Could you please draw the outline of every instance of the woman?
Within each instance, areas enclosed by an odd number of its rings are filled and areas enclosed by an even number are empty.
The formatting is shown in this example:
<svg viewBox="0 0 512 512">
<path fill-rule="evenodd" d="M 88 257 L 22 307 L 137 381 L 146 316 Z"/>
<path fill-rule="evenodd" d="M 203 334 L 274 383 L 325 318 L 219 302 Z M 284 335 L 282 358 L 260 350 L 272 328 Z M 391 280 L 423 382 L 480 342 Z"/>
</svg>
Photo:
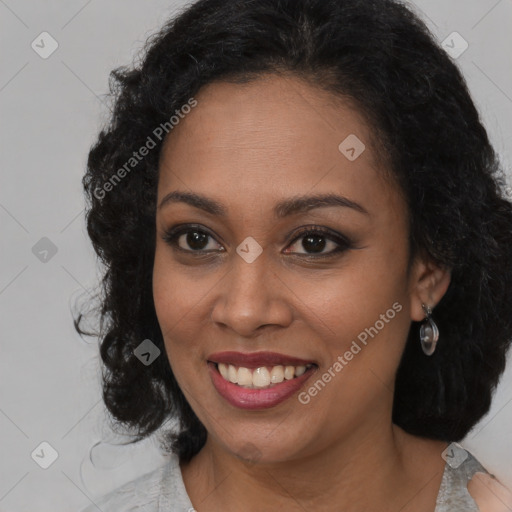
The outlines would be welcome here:
<svg viewBox="0 0 512 512">
<path fill-rule="evenodd" d="M 172 453 L 167 465 L 128 484 L 95 504 L 102 510 L 243 511 L 270 510 L 443 512 L 497 509 L 487 470 L 468 452 L 457 444 L 489 409 L 512 335 L 512 204 L 503 197 L 504 177 L 460 72 L 415 15 L 398 2 L 384 0 L 200 0 L 166 24 L 152 40 L 139 68 L 114 70 L 116 102 L 112 120 L 90 152 L 84 186 L 90 203 L 87 217 L 88 233 L 106 268 L 103 281 L 101 346 L 105 404 L 119 423 L 132 428 L 138 441 L 154 432 L 168 419 L 178 420 L 178 429 L 163 432 L 162 447 Z"/>
</svg>

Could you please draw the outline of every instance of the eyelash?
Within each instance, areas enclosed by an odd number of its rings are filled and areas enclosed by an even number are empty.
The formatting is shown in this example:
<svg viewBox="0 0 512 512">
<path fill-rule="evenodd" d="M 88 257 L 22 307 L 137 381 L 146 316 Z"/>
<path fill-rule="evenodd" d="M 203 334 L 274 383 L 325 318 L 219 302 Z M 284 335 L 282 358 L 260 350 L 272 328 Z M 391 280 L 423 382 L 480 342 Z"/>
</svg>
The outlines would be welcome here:
<svg viewBox="0 0 512 512">
<path fill-rule="evenodd" d="M 307 259 L 315 259 L 332 257 L 353 247 L 352 242 L 347 238 L 338 234 L 335 234 L 329 230 L 318 226 L 309 226 L 299 230 L 296 234 L 295 238 L 288 244 L 291 245 L 301 238 L 304 238 L 310 235 L 319 235 L 338 244 L 338 247 L 327 253 L 314 254 L 310 253 L 289 253 Z M 203 257 L 211 254 L 212 250 L 190 250 L 184 249 L 178 246 L 178 240 L 181 235 L 191 232 L 196 232 L 204 234 L 214 239 L 215 237 L 199 225 L 189 225 L 185 226 L 177 226 L 165 231 L 162 239 L 174 249 L 197 257 Z"/>
</svg>

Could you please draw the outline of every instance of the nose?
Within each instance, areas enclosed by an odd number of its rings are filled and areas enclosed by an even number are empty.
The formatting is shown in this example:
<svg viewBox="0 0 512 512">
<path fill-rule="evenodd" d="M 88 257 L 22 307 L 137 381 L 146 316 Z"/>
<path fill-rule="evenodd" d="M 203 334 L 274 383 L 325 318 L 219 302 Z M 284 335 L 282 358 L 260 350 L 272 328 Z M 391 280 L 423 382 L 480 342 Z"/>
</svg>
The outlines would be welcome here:
<svg viewBox="0 0 512 512">
<path fill-rule="evenodd" d="M 264 251 L 255 261 L 249 263 L 235 253 L 230 270 L 217 285 L 217 296 L 213 307 L 211 318 L 213 322 L 233 330 L 240 336 L 251 337 L 258 331 L 258 335 L 264 326 L 275 326 L 286 327 L 291 323 L 293 315 L 290 299 L 292 293 L 275 271 L 271 269 Z"/>
</svg>

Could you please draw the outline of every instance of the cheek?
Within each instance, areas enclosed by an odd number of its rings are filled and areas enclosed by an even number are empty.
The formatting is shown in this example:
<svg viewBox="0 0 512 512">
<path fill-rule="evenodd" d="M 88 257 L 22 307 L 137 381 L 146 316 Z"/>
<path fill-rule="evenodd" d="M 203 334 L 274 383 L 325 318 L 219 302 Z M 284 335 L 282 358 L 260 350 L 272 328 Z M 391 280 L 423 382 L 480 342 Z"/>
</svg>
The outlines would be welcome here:
<svg viewBox="0 0 512 512">
<path fill-rule="evenodd" d="M 183 318 L 189 309 L 187 301 L 187 294 L 176 292 L 181 288 L 175 277 L 175 273 L 169 271 L 161 272 L 159 267 L 155 263 L 155 268 L 153 280 L 153 293 L 155 309 L 159 325 L 162 332 L 166 354 L 173 373 L 179 384 L 182 389 L 184 385 L 184 378 L 190 371 L 187 369 L 190 359 L 185 349 L 186 345 L 178 340 L 183 339 L 180 330 L 183 326 Z"/>
<path fill-rule="evenodd" d="M 325 368 L 331 367 L 341 355 L 342 361 L 335 375 L 344 375 L 345 384 L 341 387 L 341 380 L 331 388 L 351 389 L 351 396 L 344 399 L 351 401 L 354 389 L 371 389 L 373 384 L 381 386 L 381 381 L 391 385 L 404 348 L 410 326 L 409 306 L 404 256 L 390 250 L 382 250 L 382 245 L 379 251 L 369 249 L 361 252 L 343 269 L 314 284 L 306 280 L 302 282 L 304 292 L 302 309 L 300 314 L 318 339 L 322 340 L 327 354 L 323 361 Z"/>
<path fill-rule="evenodd" d="M 185 267 L 176 262 L 166 247 L 157 243 L 153 272 L 153 296 L 156 313 L 162 329 L 165 325 L 168 330 L 186 322 L 188 316 L 197 311 L 201 303 L 214 283 L 209 284 L 210 279 L 202 279 L 198 267 Z"/>
<path fill-rule="evenodd" d="M 205 309 L 205 302 L 215 288 L 215 285 L 223 275 L 212 271 L 206 273 L 198 267 L 186 267 L 175 262 L 166 247 L 156 249 L 153 273 L 153 297 L 156 315 L 162 332 L 166 349 L 173 371 L 180 373 L 186 369 L 194 359 L 190 357 L 193 352 L 197 353 L 204 341 L 205 323 L 209 317 L 209 310 Z"/>
<path fill-rule="evenodd" d="M 304 304 L 303 311 L 313 323 L 322 326 L 326 334 L 330 333 L 329 337 L 338 336 L 344 339 L 357 335 L 361 330 L 372 325 L 398 301 L 404 309 L 407 303 L 407 285 L 404 269 L 400 260 L 395 257 L 387 258 L 384 255 L 368 250 L 364 253 L 355 254 L 352 260 L 343 268 L 331 273 L 320 280 L 297 279 L 293 288 Z M 390 316 L 397 317 L 392 309 Z"/>
<path fill-rule="evenodd" d="M 179 353 L 175 350 L 180 346 L 177 342 L 181 337 L 180 332 L 188 315 L 193 311 L 194 302 L 190 287 L 186 279 L 166 252 L 165 247 L 160 251 L 157 246 L 153 272 L 153 297 L 156 315 L 162 333 L 168 356 L 174 371 L 173 361 L 179 360 Z"/>
<path fill-rule="evenodd" d="M 162 331 L 165 337 L 166 332 L 176 321 L 178 317 L 178 311 L 180 308 L 180 301 L 186 296 L 183 294 L 177 294 L 179 287 L 176 281 L 176 273 L 170 264 L 166 262 L 157 247 L 155 258 L 153 273 L 153 298 L 157 317 Z"/>
</svg>

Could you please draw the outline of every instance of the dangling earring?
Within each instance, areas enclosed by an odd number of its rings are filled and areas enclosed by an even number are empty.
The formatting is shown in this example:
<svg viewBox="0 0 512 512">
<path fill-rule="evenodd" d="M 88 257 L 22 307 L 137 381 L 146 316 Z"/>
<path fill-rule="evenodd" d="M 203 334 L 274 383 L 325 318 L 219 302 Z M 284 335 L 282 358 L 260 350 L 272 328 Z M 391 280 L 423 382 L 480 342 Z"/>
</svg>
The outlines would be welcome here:
<svg viewBox="0 0 512 512">
<path fill-rule="evenodd" d="M 434 353 L 439 336 L 439 332 L 438 328 L 436 324 L 431 317 L 432 311 L 431 307 L 424 304 L 422 304 L 422 307 L 425 312 L 426 317 L 420 328 L 420 333 L 421 347 L 424 353 L 429 356 Z"/>
</svg>

